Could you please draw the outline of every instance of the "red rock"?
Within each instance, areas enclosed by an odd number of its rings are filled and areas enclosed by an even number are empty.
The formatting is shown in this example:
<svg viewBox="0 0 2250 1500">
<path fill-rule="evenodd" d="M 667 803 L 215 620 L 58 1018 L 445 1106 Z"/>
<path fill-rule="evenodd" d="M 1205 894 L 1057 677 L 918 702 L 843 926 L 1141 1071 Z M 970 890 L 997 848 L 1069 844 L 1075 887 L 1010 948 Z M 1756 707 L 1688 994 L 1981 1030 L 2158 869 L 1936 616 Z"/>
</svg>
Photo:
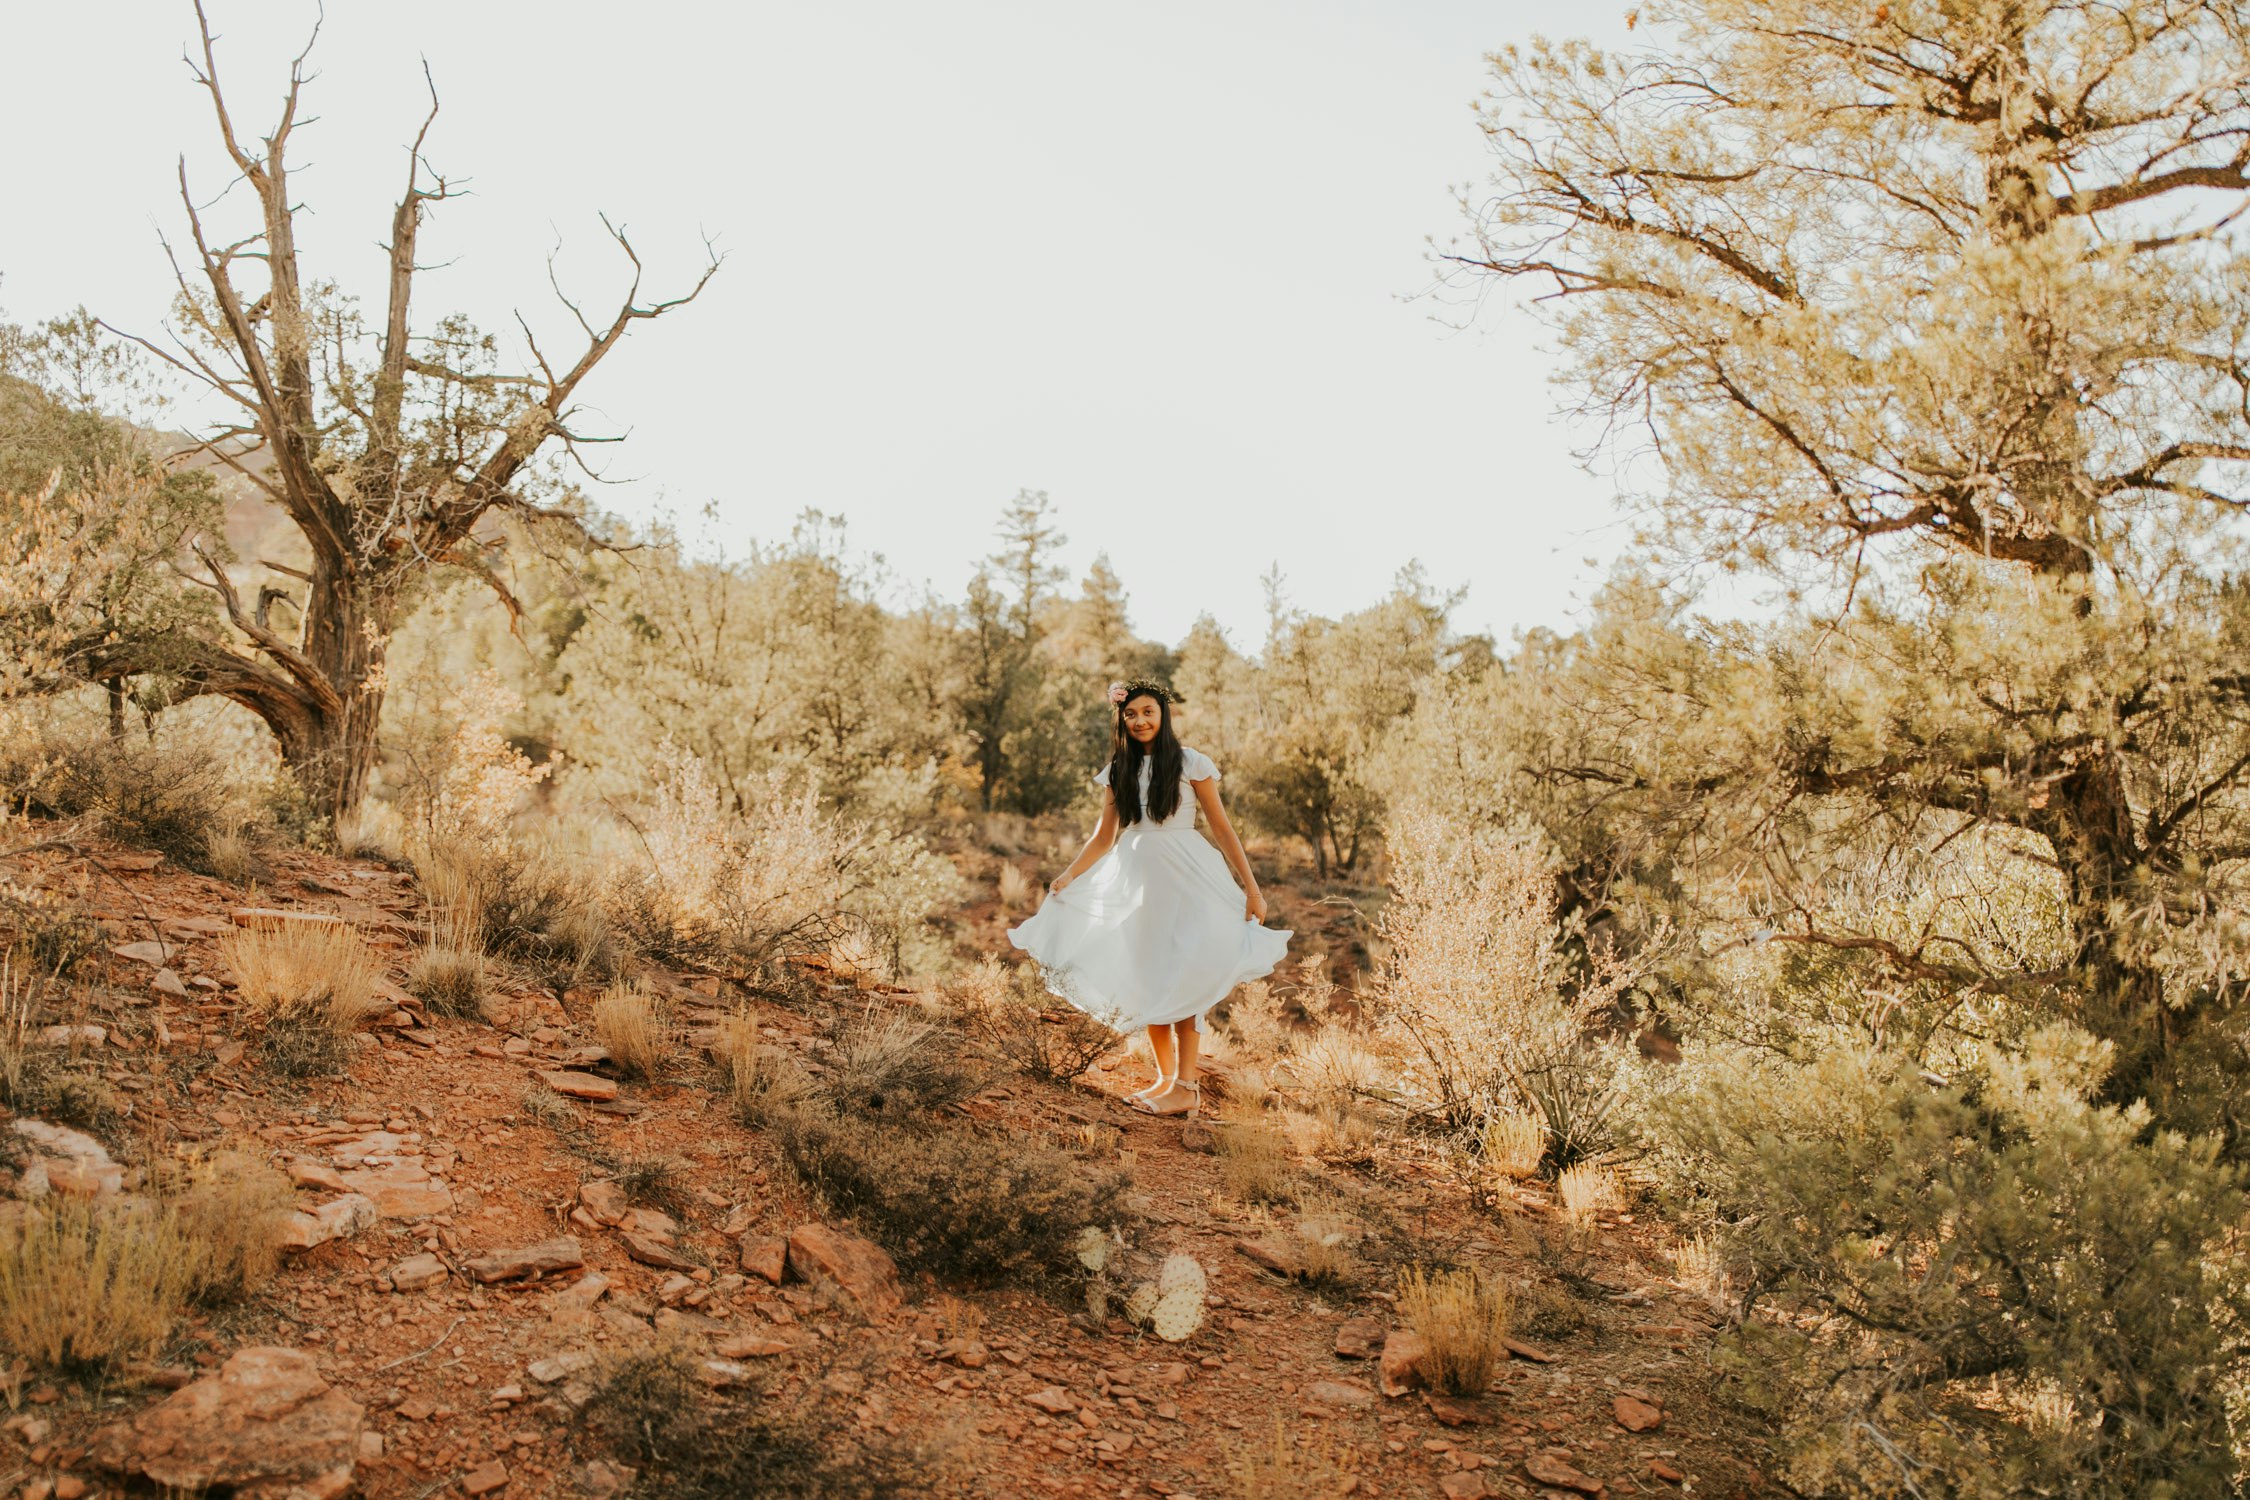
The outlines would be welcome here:
<svg viewBox="0 0 2250 1500">
<path fill-rule="evenodd" d="M 1600 1495 L 1605 1489 L 1603 1482 L 1586 1475 L 1562 1459 L 1550 1454 L 1533 1454 L 1523 1461 L 1526 1475 L 1539 1483 L 1588 1495 Z"/>
<path fill-rule="evenodd" d="M 1620 1395 L 1612 1399 L 1613 1413 L 1618 1423 L 1630 1432 L 1639 1433 L 1654 1429 L 1662 1424 L 1663 1414 L 1660 1408 L 1650 1403 L 1627 1396 Z"/>
<path fill-rule="evenodd" d="M 1428 1356 L 1428 1345 L 1420 1336 L 1407 1330 L 1392 1330 L 1387 1336 L 1380 1352 L 1379 1384 L 1384 1396 L 1395 1398 L 1406 1394 L 1422 1382 L 1422 1367 Z"/>
<path fill-rule="evenodd" d="M 373 1226 L 379 1218 L 375 1203 L 360 1194 L 347 1194 L 330 1201 L 310 1212 L 299 1211 L 291 1214 L 283 1224 L 282 1241 L 285 1248 L 298 1251 L 308 1250 L 336 1239 L 353 1236 Z"/>
<path fill-rule="evenodd" d="M 615 1101 L 620 1093 L 617 1081 L 581 1072 L 558 1070 L 543 1070 L 536 1075 L 553 1091 L 567 1097 L 599 1102 Z"/>
<path fill-rule="evenodd" d="M 292 1157 L 287 1164 L 288 1173 L 294 1185 L 303 1188 L 314 1188 L 334 1194 L 343 1194 L 350 1190 L 335 1170 L 302 1157 Z"/>
<path fill-rule="evenodd" d="M 190 992 L 178 973 L 170 967 L 160 967 L 151 979 L 151 988 L 161 994 L 171 998 L 183 1000 L 189 998 Z"/>
<path fill-rule="evenodd" d="M 448 1268 L 436 1254 L 422 1253 L 407 1258 L 394 1266 L 389 1274 L 394 1289 L 402 1292 L 418 1290 L 445 1282 L 451 1276 Z"/>
<path fill-rule="evenodd" d="M 1505 1338 L 1502 1344 L 1512 1356 L 1536 1363 L 1554 1363 L 1557 1357 L 1529 1344 L 1521 1342 L 1513 1338 Z"/>
<path fill-rule="evenodd" d="M 896 1312 L 903 1300 L 896 1267 L 890 1256 L 871 1241 L 825 1225 L 814 1223 L 797 1226 L 788 1239 L 787 1267 L 807 1282 L 835 1287 L 851 1299 L 870 1319 Z"/>
<path fill-rule="evenodd" d="M 252 1347 L 232 1355 L 216 1375 L 192 1383 L 131 1419 L 98 1434 L 90 1458 L 105 1469 L 142 1476 L 168 1490 L 197 1492 L 223 1486 L 238 1495 L 295 1500 L 332 1500 L 352 1487 L 364 1417 L 364 1409 L 320 1377 L 312 1355 L 292 1348 Z"/>
<path fill-rule="evenodd" d="M 1049 1386 L 1027 1394 L 1023 1398 L 1025 1402 L 1050 1415 L 1065 1415 L 1078 1410 L 1078 1404 L 1073 1397 L 1059 1386 Z"/>
<path fill-rule="evenodd" d="M 1445 1475 L 1440 1482 L 1440 1490 L 1448 1500 L 1482 1500 L 1492 1493 L 1482 1473 L 1474 1471 L 1464 1471 Z"/>
<path fill-rule="evenodd" d="M 1650 1459 L 1648 1466 L 1649 1472 L 1658 1479 L 1671 1484 L 1680 1484 L 1684 1482 L 1685 1476 L 1682 1471 L 1661 1459 Z"/>
<path fill-rule="evenodd" d="M 564 1236 L 526 1246 L 491 1252 L 465 1262 L 463 1268 L 479 1283 L 491 1283 L 584 1266 L 583 1250 L 577 1238 Z"/>
<path fill-rule="evenodd" d="M 621 1235 L 630 1258 L 639 1263 L 662 1269 L 683 1272 L 695 1270 L 698 1264 L 679 1252 L 670 1240 L 657 1235 L 641 1232 L 626 1232 Z"/>
<path fill-rule="evenodd" d="M 745 1234 L 740 1243 L 740 1264 L 742 1271 L 777 1285 L 784 1279 L 789 1244 L 783 1237 Z"/>
<path fill-rule="evenodd" d="M 1336 1355 L 1343 1358 L 1364 1359 L 1378 1356 L 1386 1337 L 1386 1327 L 1380 1318 L 1366 1317 L 1345 1320 L 1338 1328 L 1335 1349 Z"/>
<path fill-rule="evenodd" d="M 1424 1401 L 1433 1418 L 1443 1425 L 1453 1427 L 1479 1426 L 1488 1421 L 1485 1412 L 1472 1402 L 1435 1393 L 1425 1393 Z"/>
<path fill-rule="evenodd" d="M 595 1221 L 604 1226 L 613 1226 L 625 1219 L 629 1206 L 624 1191 L 616 1182 L 606 1180 L 584 1183 L 579 1190 L 579 1203 Z"/>
<path fill-rule="evenodd" d="M 713 1347 L 715 1353 L 725 1359 L 764 1358 L 786 1354 L 795 1347 L 790 1342 L 755 1332 L 745 1332 L 720 1339 Z"/>
<path fill-rule="evenodd" d="M 176 945 L 168 944 L 155 940 L 142 940 L 113 946 L 111 952 L 120 957 L 155 968 L 165 968 L 180 950 Z"/>
<path fill-rule="evenodd" d="M 453 1211 L 454 1199 L 450 1189 L 418 1165 L 402 1162 L 387 1166 L 356 1169 L 339 1174 L 346 1187 L 373 1200 L 381 1218 L 414 1219 Z"/>
<path fill-rule="evenodd" d="M 460 1483 L 465 1494 L 472 1496 L 484 1495 L 504 1487 L 509 1481 L 509 1472 L 499 1460 L 489 1460 L 463 1476 Z"/>
<path fill-rule="evenodd" d="M 1373 1406 L 1376 1392 L 1362 1382 L 1341 1380 L 1323 1380 L 1314 1382 L 1305 1388 L 1304 1394 L 1306 1398 L 1321 1405 L 1353 1410 L 1363 1410 Z"/>
<path fill-rule="evenodd" d="M 1267 1245 L 1256 1241 L 1238 1240 L 1235 1244 L 1236 1251 L 1262 1268 L 1286 1278 L 1294 1273 L 1292 1265 Z"/>
</svg>

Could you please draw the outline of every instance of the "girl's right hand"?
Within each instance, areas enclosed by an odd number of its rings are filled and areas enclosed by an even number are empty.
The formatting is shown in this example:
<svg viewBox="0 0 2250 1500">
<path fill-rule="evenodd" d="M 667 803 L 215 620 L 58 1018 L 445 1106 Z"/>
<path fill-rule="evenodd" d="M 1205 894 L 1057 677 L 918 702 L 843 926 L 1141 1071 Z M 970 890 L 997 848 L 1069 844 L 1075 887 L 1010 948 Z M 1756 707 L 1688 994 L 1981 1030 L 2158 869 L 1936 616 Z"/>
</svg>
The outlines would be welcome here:
<svg viewBox="0 0 2250 1500">
<path fill-rule="evenodd" d="M 1060 894 L 1071 882 L 1071 876 L 1065 875 L 1057 878 L 1049 884 L 1048 890 L 1050 894 Z"/>
</svg>

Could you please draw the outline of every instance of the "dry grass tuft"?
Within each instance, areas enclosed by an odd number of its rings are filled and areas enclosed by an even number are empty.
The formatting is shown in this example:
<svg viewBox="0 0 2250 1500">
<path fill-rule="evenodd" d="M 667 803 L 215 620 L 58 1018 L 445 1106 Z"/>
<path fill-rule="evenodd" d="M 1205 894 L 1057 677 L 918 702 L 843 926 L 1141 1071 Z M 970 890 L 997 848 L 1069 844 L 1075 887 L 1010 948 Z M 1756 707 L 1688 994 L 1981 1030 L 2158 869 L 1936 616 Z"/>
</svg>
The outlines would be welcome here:
<svg viewBox="0 0 2250 1500">
<path fill-rule="evenodd" d="M 1286 1140 L 1263 1113 L 1231 1102 L 1222 1110 L 1216 1129 L 1221 1182 L 1225 1192 L 1240 1203 L 1251 1204 L 1286 1202 L 1293 1196 L 1296 1174 Z"/>
<path fill-rule="evenodd" d="M 433 1014 L 467 1020 L 485 1020 L 489 988 L 485 957 L 475 949 L 433 945 L 423 949 L 408 972 L 405 988 L 423 1000 Z"/>
<path fill-rule="evenodd" d="M 266 1161 L 245 1152 L 224 1149 L 188 1164 L 170 1191 L 178 1226 L 196 1253 L 194 1294 L 200 1301 L 231 1300 L 255 1291 L 270 1278 L 281 1260 L 284 1225 L 296 1206 L 294 1189 L 286 1176 Z"/>
<path fill-rule="evenodd" d="M 1233 1449 L 1226 1461 L 1230 1495 L 1237 1500 L 1328 1500 L 1346 1493 L 1350 1479 L 1333 1442 L 1323 1433 L 1290 1430 L 1279 1415 L 1275 1415 L 1270 1436 L 1247 1440 Z"/>
<path fill-rule="evenodd" d="M 126 1205 L 57 1198 L 0 1222 L 0 1347 L 41 1367 L 72 1372 L 96 1370 L 153 1353 L 165 1340 L 196 1289 L 199 1258 L 173 1218 L 147 1201 Z"/>
<path fill-rule="evenodd" d="M 1010 862 L 1001 865 L 997 879 L 997 893 L 1002 910 L 1009 913 L 1029 912 L 1034 900 L 1034 885 L 1030 878 L 1019 865 Z"/>
<path fill-rule="evenodd" d="M 373 993 L 381 971 L 373 953 L 349 924 L 287 921 L 270 930 L 241 929 L 220 941 L 220 954 L 235 974 L 240 994 L 253 1013 L 268 1021 L 279 1018 L 320 1018 L 342 1033 L 354 1030 L 367 1018 L 387 1008 Z"/>
<path fill-rule="evenodd" d="M 592 1019 L 596 1038 L 609 1052 L 614 1063 L 629 1079 L 655 1078 L 673 1047 L 673 1031 L 668 1017 L 658 1000 L 638 985 L 630 982 L 611 986 L 595 1003 Z"/>
<path fill-rule="evenodd" d="M 1356 1248 L 1362 1236 L 1359 1226 L 1339 1205 L 1321 1201 L 1307 1202 L 1297 1224 L 1290 1256 L 1295 1276 L 1314 1287 L 1339 1288 L 1353 1283 L 1361 1270 Z"/>
<path fill-rule="evenodd" d="M 754 1128 L 766 1128 L 778 1111 L 794 1105 L 808 1093 L 812 1081 L 790 1055 L 765 1041 L 752 1014 L 740 1010 L 721 1021 L 716 1042 L 717 1061 L 726 1080 L 735 1112 L 740 1121 Z"/>
<path fill-rule="evenodd" d="M 1512 1302 L 1506 1288 L 1472 1270 L 1427 1273 L 1417 1268 L 1402 1273 L 1398 1301 L 1400 1318 L 1425 1341 L 1429 1353 L 1423 1367 L 1427 1381 L 1439 1391 L 1456 1396 L 1481 1396 L 1508 1357 L 1504 1344 L 1510 1330 Z"/>
<path fill-rule="evenodd" d="M 693 1169 L 690 1163 L 675 1155 L 628 1158 L 617 1167 L 614 1180 L 630 1202 L 665 1210 L 677 1217 L 684 1213 L 691 1199 L 689 1187 Z"/>
<path fill-rule="evenodd" d="M 1546 1145 L 1544 1128 L 1537 1118 L 1519 1111 L 1498 1111 L 1487 1117 L 1481 1135 L 1482 1155 L 1488 1169 L 1504 1177 L 1516 1179 L 1528 1178 L 1536 1174 L 1544 1158 Z"/>
<path fill-rule="evenodd" d="M 1675 1280 L 1682 1286 L 1714 1302 L 1726 1300 L 1730 1289 L 1723 1253 L 1709 1235 L 1699 1234 L 1674 1244 L 1672 1252 Z"/>
<path fill-rule="evenodd" d="M 1599 1213 L 1615 1211 L 1622 1204 L 1622 1193 L 1616 1174 L 1608 1166 L 1587 1162 L 1567 1167 L 1558 1175 L 1557 1188 L 1566 1216 L 1573 1222 L 1581 1225 L 1591 1223 Z"/>
<path fill-rule="evenodd" d="M 518 1108 L 526 1120 L 559 1132 L 577 1128 L 579 1123 L 576 1110 L 564 1097 L 542 1083 L 535 1083 L 524 1091 Z"/>
</svg>

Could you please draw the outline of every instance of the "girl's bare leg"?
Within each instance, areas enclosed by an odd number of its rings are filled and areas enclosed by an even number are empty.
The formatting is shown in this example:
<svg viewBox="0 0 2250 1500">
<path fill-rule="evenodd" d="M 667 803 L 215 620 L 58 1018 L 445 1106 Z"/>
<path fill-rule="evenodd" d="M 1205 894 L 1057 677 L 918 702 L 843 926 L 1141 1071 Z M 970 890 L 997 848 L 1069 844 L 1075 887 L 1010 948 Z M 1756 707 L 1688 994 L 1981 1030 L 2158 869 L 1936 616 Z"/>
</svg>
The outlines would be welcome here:
<svg viewBox="0 0 2250 1500">
<path fill-rule="evenodd" d="M 1168 1083 L 1159 1090 L 1141 1096 L 1144 1107 L 1155 1113 L 1170 1115 L 1188 1113 L 1198 1105 L 1200 1035 L 1195 1020 L 1189 1019 L 1168 1026 L 1150 1028 L 1152 1045 L 1159 1034 L 1165 1035 L 1165 1049 L 1174 1061 Z"/>
<path fill-rule="evenodd" d="M 1177 1074 L 1176 1051 L 1172 1025 L 1152 1025 L 1147 1028 L 1148 1040 L 1158 1075 L 1156 1081 L 1146 1088 L 1136 1092 L 1132 1097 L 1144 1100 L 1169 1091 Z"/>
</svg>

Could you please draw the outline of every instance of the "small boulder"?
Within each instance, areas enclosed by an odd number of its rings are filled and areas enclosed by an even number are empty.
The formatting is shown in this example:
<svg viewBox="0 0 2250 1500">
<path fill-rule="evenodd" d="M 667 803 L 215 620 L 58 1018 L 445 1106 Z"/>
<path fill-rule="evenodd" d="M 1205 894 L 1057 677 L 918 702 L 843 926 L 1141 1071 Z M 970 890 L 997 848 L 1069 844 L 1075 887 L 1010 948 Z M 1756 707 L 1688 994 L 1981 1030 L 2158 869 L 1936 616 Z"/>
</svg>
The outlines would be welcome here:
<svg viewBox="0 0 2250 1500">
<path fill-rule="evenodd" d="M 463 1267 L 477 1282 L 487 1284 L 582 1267 L 584 1263 L 583 1249 L 575 1237 L 563 1236 L 524 1246 L 490 1252 L 465 1262 Z"/>
<path fill-rule="evenodd" d="M 1629 1432 L 1640 1433 L 1652 1430 L 1661 1425 L 1663 1418 L 1662 1410 L 1652 1403 L 1624 1395 L 1613 1397 L 1613 1413 L 1617 1422 Z"/>
<path fill-rule="evenodd" d="M 871 1318 L 885 1316 L 900 1308 L 903 1298 L 896 1265 L 886 1251 L 865 1239 L 820 1223 L 800 1225 L 789 1236 L 786 1259 L 788 1268 L 805 1281 L 838 1289 Z"/>
<path fill-rule="evenodd" d="M 1049 1386 L 1026 1394 L 1023 1398 L 1026 1403 L 1049 1415 L 1065 1415 L 1078 1411 L 1078 1402 L 1060 1386 Z"/>
<path fill-rule="evenodd" d="M 1524 1459 L 1524 1468 L 1527 1475 L 1538 1483 L 1557 1489 L 1568 1490 L 1591 1496 L 1600 1495 L 1605 1489 L 1604 1483 L 1581 1472 L 1561 1457 L 1547 1453 L 1539 1453 Z"/>
<path fill-rule="evenodd" d="M 1367 1359 L 1376 1357 L 1382 1349 L 1387 1333 L 1385 1325 L 1380 1318 L 1363 1317 L 1345 1320 L 1338 1328 L 1335 1349 L 1337 1357 L 1353 1359 Z"/>
<path fill-rule="evenodd" d="M 626 1230 L 621 1235 L 630 1259 L 660 1269 L 678 1272 L 688 1272 L 697 1269 L 697 1263 L 681 1253 L 670 1239 L 655 1234 Z"/>
<path fill-rule="evenodd" d="M 740 1263 L 742 1271 L 776 1285 L 780 1284 L 784 1278 L 789 1245 L 787 1240 L 778 1236 L 745 1234 L 740 1243 Z"/>
<path fill-rule="evenodd" d="M 598 1224 L 605 1226 L 615 1226 L 625 1218 L 630 1209 L 624 1190 L 616 1181 L 604 1180 L 584 1183 L 579 1190 L 579 1203 Z"/>
<path fill-rule="evenodd" d="M 286 1249 L 302 1252 L 337 1239 L 353 1236 L 373 1226 L 380 1216 L 374 1203 L 363 1195 L 348 1194 L 330 1201 L 310 1212 L 300 1211 L 291 1214 L 283 1225 L 282 1242 Z"/>
<path fill-rule="evenodd" d="M 219 1487 L 239 1496 L 283 1500 L 332 1500 L 352 1488 L 365 1410 L 322 1378 L 310 1353 L 278 1347 L 251 1347 L 235 1353 L 215 1375 L 191 1383 L 131 1419 L 97 1434 L 90 1457 L 103 1468 L 143 1477 L 169 1491 L 198 1493 Z"/>
<path fill-rule="evenodd" d="M 394 1266 L 389 1274 L 393 1289 L 402 1292 L 420 1290 L 446 1281 L 451 1274 L 444 1263 L 436 1254 L 424 1252 L 407 1258 Z"/>
<path fill-rule="evenodd" d="M 537 1075 L 552 1091 L 566 1097 L 598 1102 L 615 1101 L 620 1093 L 617 1081 L 591 1074 L 568 1070 L 544 1070 Z"/>
<path fill-rule="evenodd" d="M 1320 1405 L 1349 1410 L 1364 1410 L 1372 1407 L 1375 1401 L 1375 1391 L 1359 1381 L 1335 1380 L 1315 1381 L 1305 1389 L 1304 1394 L 1307 1399 Z"/>
<path fill-rule="evenodd" d="M 1403 1396 L 1422 1383 L 1424 1364 L 1428 1357 L 1428 1345 L 1421 1336 L 1407 1330 L 1393 1330 L 1386 1337 L 1380 1353 L 1379 1380 L 1383 1394 L 1389 1398 Z"/>
</svg>

